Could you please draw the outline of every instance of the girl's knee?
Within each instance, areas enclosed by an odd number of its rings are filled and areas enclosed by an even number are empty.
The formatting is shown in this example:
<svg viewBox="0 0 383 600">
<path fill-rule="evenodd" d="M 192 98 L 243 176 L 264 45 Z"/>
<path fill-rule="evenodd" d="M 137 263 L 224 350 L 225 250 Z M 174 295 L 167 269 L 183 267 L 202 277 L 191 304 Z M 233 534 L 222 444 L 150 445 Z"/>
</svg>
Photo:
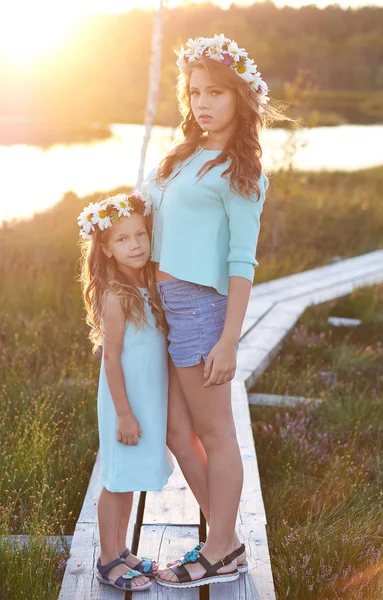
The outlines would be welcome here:
<svg viewBox="0 0 383 600">
<path fill-rule="evenodd" d="M 221 450 L 229 447 L 233 445 L 238 445 L 235 429 L 223 430 L 219 428 L 213 426 L 208 428 L 204 428 L 203 431 L 198 432 L 198 436 L 207 453 L 210 451 Z"/>
<path fill-rule="evenodd" d="M 190 449 L 194 441 L 194 437 L 191 432 L 185 432 L 184 430 L 180 430 L 180 428 L 172 427 L 168 425 L 167 432 L 167 445 L 171 451 L 176 457 L 185 454 L 190 453 Z"/>
</svg>

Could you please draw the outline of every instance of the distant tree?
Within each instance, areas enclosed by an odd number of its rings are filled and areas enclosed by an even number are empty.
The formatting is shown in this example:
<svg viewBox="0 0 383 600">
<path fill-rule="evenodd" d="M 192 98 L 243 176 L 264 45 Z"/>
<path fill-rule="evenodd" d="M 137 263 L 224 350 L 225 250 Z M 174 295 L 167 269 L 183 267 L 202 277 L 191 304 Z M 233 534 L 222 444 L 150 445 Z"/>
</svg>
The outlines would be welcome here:
<svg viewBox="0 0 383 600">
<path fill-rule="evenodd" d="M 185 5 L 174 9 L 163 8 L 163 38 L 161 67 L 156 70 L 161 80 L 159 103 L 155 121 L 160 124 L 178 124 L 179 118 L 175 94 L 176 72 L 174 51 L 190 37 L 207 36 L 222 32 L 234 39 L 250 53 L 270 88 L 272 96 L 279 97 L 284 94 L 285 83 L 293 81 L 302 68 L 309 71 L 315 86 L 323 95 L 330 91 L 339 96 L 337 110 L 343 111 L 344 91 L 353 97 L 359 93 L 383 91 L 383 7 L 368 7 L 345 10 L 334 4 L 322 10 L 313 5 L 297 9 L 287 6 L 278 9 L 270 0 L 243 7 L 235 5 L 226 11 L 211 3 Z M 150 61 L 153 24 L 153 11 L 135 9 L 119 15 L 99 15 L 83 20 L 69 41 L 49 54 L 33 67 L 20 65 L 13 71 L 6 65 L 0 63 L 0 116 L 6 115 L 76 122 L 105 123 L 115 122 L 144 123 L 149 81 L 148 72 Z M 355 98 L 355 105 L 343 113 L 344 118 L 369 119 L 376 113 L 377 99 L 371 104 L 367 114 Z"/>
<path fill-rule="evenodd" d="M 163 0 L 159 0 L 159 5 L 154 17 L 149 76 L 149 85 L 144 124 L 145 126 L 145 131 L 142 145 L 138 178 L 136 186 L 140 190 L 143 179 L 145 164 L 146 154 L 154 121 L 156 115 L 161 77 L 162 32 L 163 14 Z"/>
</svg>

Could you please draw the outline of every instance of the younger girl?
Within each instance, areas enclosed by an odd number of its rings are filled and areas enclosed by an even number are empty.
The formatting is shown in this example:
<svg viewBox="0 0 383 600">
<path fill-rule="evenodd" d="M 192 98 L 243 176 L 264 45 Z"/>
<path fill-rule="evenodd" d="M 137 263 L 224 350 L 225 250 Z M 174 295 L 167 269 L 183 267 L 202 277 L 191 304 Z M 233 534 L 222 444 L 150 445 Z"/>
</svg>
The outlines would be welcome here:
<svg viewBox="0 0 383 600">
<path fill-rule="evenodd" d="M 98 416 L 102 490 L 98 504 L 98 513 L 101 553 L 97 563 L 98 581 L 122 590 L 143 591 L 152 585 L 147 577 L 154 577 L 158 568 L 154 561 L 133 556 L 125 544 L 134 491 L 158 490 L 165 485 L 172 470 L 170 454 L 166 447 L 167 406 L 168 386 L 166 326 L 156 290 L 150 262 L 151 205 L 137 190 L 129 196 L 122 194 L 108 198 L 98 204 L 90 204 L 83 210 L 78 219 L 81 234 L 83 238 L 81 279 L 88 323 L 91 328 L 90 338 L 96 348 L 101 342 L 103 350 L 98 391 Z"/>
</svg>

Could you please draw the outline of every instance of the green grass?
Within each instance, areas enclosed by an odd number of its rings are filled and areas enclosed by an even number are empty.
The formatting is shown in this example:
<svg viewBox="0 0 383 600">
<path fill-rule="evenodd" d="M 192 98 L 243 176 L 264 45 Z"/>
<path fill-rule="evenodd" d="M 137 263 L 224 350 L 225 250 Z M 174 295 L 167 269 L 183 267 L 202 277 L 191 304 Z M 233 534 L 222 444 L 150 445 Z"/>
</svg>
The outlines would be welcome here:
<svg viewBox="0 0 383 600">
<path fill-rule="evenodd" d="M 301 404 L 293 408 L 252 406 L 251 411 L 254 434 L 268 524 L 269 545 L 278 599 L 291 598 L 298 600 L 375 600 L 383 594 L 383 491 L 383 286 L 373 286 L 356 291 L 348 297 L 307 310 L 297 327 L 284 343 L 282 351 L 268 370 L 257 381 L 252 391 L 320 398 L 323 402 L 318 406 Z M 326 320 L 333 315 L 362 318 L 362 324 L 356 328 L 334 328 Z M 321 372 L 330 372 L 334 375 L 330 387 Z"/>
<path fill-rule="evenodd" d="M 0 590 L 0 597 L 9 600 L 17 599 L 32 600 L 57 600 L 64 571 L 69 554 L 68 550 L 60 550 L 59 545 L 49 546 L 42 537 L 37 536 L 26 545 L 13 547 L 6 540 L 0 541 L 0 561 L 5 577 L 1 577 Z"/>
<path fill-rule="evenodd" d="M 0 547 L 0 561 L 7 576 L 0 578 L 0 597 L 10 600 L 18 598 L 57 600 L 67 554 L 45 545 L 43 536 L 71 534 L 79 514 L 98 446 L 96 405 L 97 383 L 99 365 L 92 357 L 81 305 L 79 284 L 74 281 L 76 263 L 79 253 L 75 218 L 84 202 L 68 194 L 65 201 L 50 212 L 2 230 L 0 234 L 1 275 L 0 308 L 0 479 L 0 535 L 21 534 L 34 536 L 24 548 L 14 552 L 3 540 Z"/>
<path fill-rule="evenodd" d="M 79 254 L 76 218 L 83 206 L 98 199 L 98 195 L 80 199 L 70 193 L 54 208 L 25 222 L 9 224 L 0 229 L 0 462 L 0 535 L 16 534 L 35 535 L 35 544 L 24 548 L 24 560 L 2 545 L 0 559 L 10 573 L 18 572 L 17 578 L 0 578 L 0 597 L 37 599 L 58 596 L 61 553 L 52 551 L 51 565 L 38 572 L 43 535 L 71 535 L 80 511 L 98 446 L 96 399 L 99 364 L 92 356 L 81 301 L 79 284 L 75 282 L 76 264 Z M 318 174 L 278 173 L 273 176 L 263 217 L 258 256 L 260 266 L 256 271 L 256 283 L 326 263 L 336 256 L 347 257 L 382 247 L 383 209 L 381 201 L 383 186 L 383 168 L 356 173 Z M 364 311 L 375 313 L 367 298 Z M 340 364 L 347 363 L 347 354 L 339 355 Z M 366 368 L 358 355 L 358 369 Z M 370 344 L 376 321 L 368 334 Z M 32 579 L 36 584 L 36 593 L 29 586 Z"/>
<path fill-rule="evenodd" d="M 270 185 L 261 222 L 261 230 L 257 253 L 257 258 L 260 264 L 255 273 L 255 283 L 265 281 L 326 264 L 336 257 L 343 258 L 362 254 L 383 246 L 383 167 L 353 173 L 335 172 L 303 173 L 285 171 L 270 175 Z"/>
</svg>

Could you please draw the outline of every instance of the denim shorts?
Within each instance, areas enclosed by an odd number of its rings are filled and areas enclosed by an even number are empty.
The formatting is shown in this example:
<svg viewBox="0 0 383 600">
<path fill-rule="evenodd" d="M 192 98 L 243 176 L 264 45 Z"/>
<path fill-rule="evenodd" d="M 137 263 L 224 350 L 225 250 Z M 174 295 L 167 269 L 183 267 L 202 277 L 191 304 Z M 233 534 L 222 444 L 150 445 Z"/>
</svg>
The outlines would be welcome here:
<svg viewBox="0 0 383 600">
<path fill-rule="evenodd" d="M 209 287 L 177 279 L 173 279 L 156 283 L 162 305 L 169 328 L 169 353 L 175 366 L 180 367 L 187 367 L 196 365 L 201 362 L 201 357 L 206 361 L 209 353 L 213 347 L 220 339 L 224 326 L 227 308 L 227 296 L 219 294 L 213 287 Z"/>
</svg>

